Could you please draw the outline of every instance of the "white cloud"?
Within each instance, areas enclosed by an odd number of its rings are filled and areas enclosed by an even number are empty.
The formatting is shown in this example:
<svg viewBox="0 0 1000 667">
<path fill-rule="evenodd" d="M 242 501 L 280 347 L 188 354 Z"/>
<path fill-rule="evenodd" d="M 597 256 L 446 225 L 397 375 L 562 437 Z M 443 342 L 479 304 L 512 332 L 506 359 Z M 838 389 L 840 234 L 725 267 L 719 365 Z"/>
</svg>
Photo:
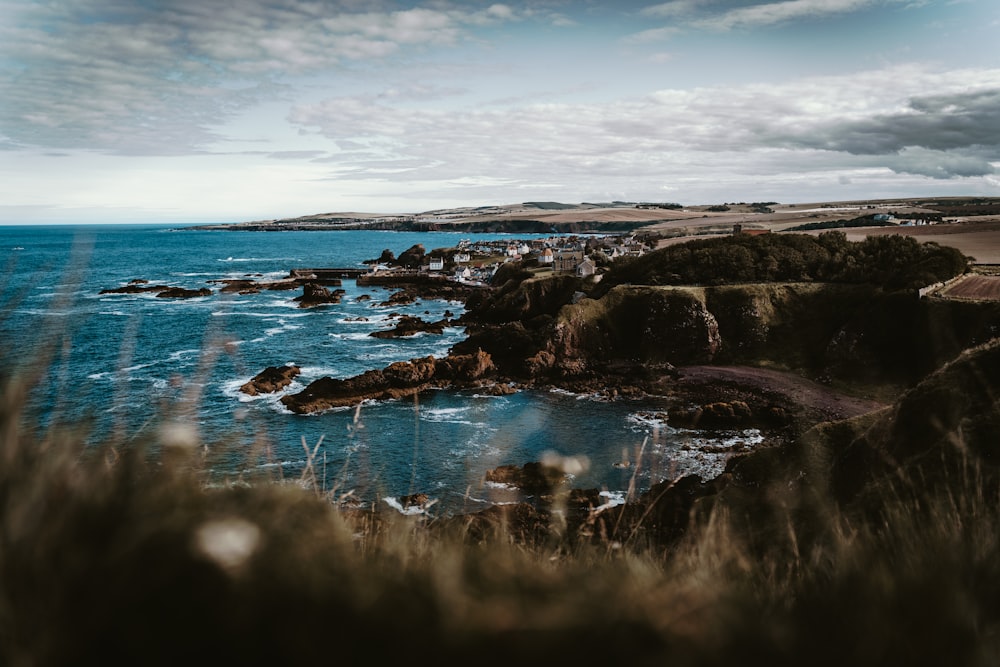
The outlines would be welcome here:
<svg viewBox="0 0 1000 667">
<path fill-rule="evenodd" d="M 12 142 L 58 148 L 88 148 L 128 154 L 171 154 L 196 152 L 220 139 L 216 128 L 233 115 L 277 94 L 286 76 L 337 72 L 352 63 L 385 59 L 407 49 L 429 49 L 458 44 L 473 28 L 517 19 L 517 12 L 507 5 L 495 4 L 483 9 L 453 7 L 388 10 L 373 4 L 368 12 L 349 11 L 351 3 L 329 5 L 296 0 L 275 3 L 259 0 L 223 4 L 181 0 L 154 7 L 117 0 L 85 0 L 67 7 L 55 2 L 14 2 L 9 10 L 16 20 L 0 28 L 0 128 Z"/>
<path fill-rule="evenodd" d="M 733 9 L 716 16 L 703 19 L 693 23 L 697 27 L 721 30 L 771 25 L 802 19 L 812 20 L 857 11 L 875 6 L 895 2 L 899 0 L 784 0 L 786 1 L 755 5 Z"/>
<path fill-rule="evenodd" d="M 641 98 L 606 104 L 530 104 L 504 109 L 420 109 L 373 96 L 333 98 L 317 104 L 296 106 L 289 120 L 339 143 L 345 151 L 339 158 L 361 168 L 351 178 L 364 178 L 368 169 L 389 164 L 423 165 L 419 172 L 428 179 L 450 180 L 471 172 L 527 184 L 559 174 L 565 181 L 654 180 L 703 167 L 706 178 L 722 164 L 736 173 L 758 176 L 795 171 L 878 167 L 935 177 L 979 176 L 993 173 L 989 161 L 1000 159 L 1000 103 L 1000 70 L 970 70 L 939 73 L 912 67 L 900 67 L 842 76 L 804 79 L 779 86 L 754 85 L 663 91 Z M 940 91 L 932 97 L 925 90 Z"/>
<path fill-rule="evenodd" d="M 729 9 L 717 9 L 715 5 L 724 4 L 710 0 L 673 0 L 673 1 L 646 7 L 639 12 L 643 16 L 674 21 L 669 26 L 648 29 L 632 36 L 630 41 L 647 41 L 666 38 L 680 31 L 680 26 L 704 30 L 725 31 L 736 29 L 768 26 L 802 20 L 814 20 L 861 11 L 885 5 L 903 5 L 907 8 L 923 6 L 924 1 L 912 2 L 908 0 L 785 0 L 764 3 L 756 2 Z"/>
<path fill-rule="evenodd" d="M 625 43 L 638 44 L 643 44 L 652 42 L 663 41 L 673 38 L 682 32 L 680 28 L 673 26 L 663 26 L 665 27 L 652 28 L 632 34 L 625 39 Z"/>
<path fill-rule="evenodd" d="M 690 14 L 700 7 L 710 4 L 712 0 L 672 0 L 672 1 L 643 8 L 640 13 L 641 15 L 655 17 L 659 18 L 681 16 Z"/>
</svg>

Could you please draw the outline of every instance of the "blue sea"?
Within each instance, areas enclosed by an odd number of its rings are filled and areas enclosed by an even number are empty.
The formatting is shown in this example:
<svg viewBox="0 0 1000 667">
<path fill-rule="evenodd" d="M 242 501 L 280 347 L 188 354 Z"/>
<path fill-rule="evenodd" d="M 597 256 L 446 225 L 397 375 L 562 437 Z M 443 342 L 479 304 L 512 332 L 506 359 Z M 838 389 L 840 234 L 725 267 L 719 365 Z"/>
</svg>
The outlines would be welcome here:
<svg viewBox="0 0 1000 667">
<path fill-rule="evenodd" d="M 39 371 L 38 350 L 50 342 L 55 352 L 43 370 L 31 417 L 40 424 L 69 423 L 85 429 L 93 443 L 117 437 L 127 445 L 161 441 L 165 423 L 180 421 L 210 455 L 211 472 L 220 483 L 264 474 L 296 484 L 304 477 L 332 496 L 391 506 L 403 495 L 422 492 L 439 501 L 434 512 L 471 511 L 511 499 L 511 492 L 482 482 L 487 469 L 549 458 L 573 463 L 574 487 L 603 489 L 609 503 L 620 502 L 626 492 L 690 472 L 710 478 L 720 471 L 726 455 L 712 452 L 736 441 L 752 445 L 761 438 L 756 431 L 723 434 L 678 430 L 648 415 L 665 407 L 655 400 L 607 400 L 555 391 L 525 391 L 499 398 L 468 391 L 430 391 L 406 400 L 365 403 L 359 407 L 301 417 L 284 409 L 276 395 L 250 398 L 238 388 L 265 367 L 294 362 L 303 372 L 286 392 L 297 392 L 322 375 L 342 378 L 425 355 L 444 356 L 465 332 L 457 326 L 442 334 L 391 340 L 372 339 L 370 332 L 393 327 L 393 314 L 412 314 L 431 321 L 462 312 L 462 304 L 432 299 L 401 307 L 381 306 L 392 290 L 359 287 L 345 279 L 342 304 L 302 310 L 292 299 L 301 291 L 224 295 L 208 281 L 229 278 L 278 279 L 296 267 L 358 267 L 387 248 L 397 254 L 420 242 L 428 249 L 454 246 L 463 238 L 515 238 L 510 236 L 366 231 L 308 232 L 196 231 L 173 226 L 0 226 L 0 251 L 6 260 L 0 342 L 6 373 Z M 160 299 L 152 295 L 99 294 L 102 289 L 119 287 L 134 279 L 187 288 L 211 287 L 213 296 L 181 300 Z"/>
</svg>

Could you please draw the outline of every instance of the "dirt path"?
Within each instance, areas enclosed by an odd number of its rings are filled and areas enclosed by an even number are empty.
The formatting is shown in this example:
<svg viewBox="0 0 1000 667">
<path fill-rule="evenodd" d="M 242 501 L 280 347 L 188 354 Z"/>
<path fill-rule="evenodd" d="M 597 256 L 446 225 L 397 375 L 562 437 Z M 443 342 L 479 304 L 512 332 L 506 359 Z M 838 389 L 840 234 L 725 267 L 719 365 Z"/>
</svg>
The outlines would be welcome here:
<svg viewBox="0 0 1000 667">
<path fill-rule="evenodd" d="M 848 418 L 883 408 L 885 404 L 872 400 L 848 396 L 823 385 L 791 373 L 759 368 L 740 366 L 686 366 L 678 368 L 678 383 L 683 386 L 698 387 L 725 384 L 734 385 L 754 393 L 779 397 L 792 402 L 810 412 L 820 414 L 831 420 Z"/>
</svg>

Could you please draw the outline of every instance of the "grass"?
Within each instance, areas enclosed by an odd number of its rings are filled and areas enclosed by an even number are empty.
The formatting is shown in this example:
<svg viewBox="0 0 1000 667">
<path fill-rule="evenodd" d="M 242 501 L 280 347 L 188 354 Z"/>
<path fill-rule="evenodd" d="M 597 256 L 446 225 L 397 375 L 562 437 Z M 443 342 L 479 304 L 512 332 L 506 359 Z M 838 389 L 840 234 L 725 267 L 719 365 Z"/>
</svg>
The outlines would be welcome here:
<svg viewBox="0 0 1000 667">
<path fill-rule="evenodd" d="M 1000 653 L 1000 515 L 997 500 L 974 475 L 954 486 L 955 492 L 942 498 L 895 496 L 881 522 L 860 523 L 832 507 L 805 543 L 791 517 L 783 536 L 762 547 L 752 536 L 755 520 L 721 507 L 709 513 L 678 542 L 625 545 L 598 540 L 573 541 L 552 530 L 548 540 L 519 541 L 500 516 L 491 533 L 473 535 L 462 520 L 440 525 L 411 517 L 340 511 L 311 484 L 205 484 L 203 444 L 161 429 L 159 437 L 124 449 L 89 445 L 79 427 L 51 426 L 42 431 L 23 418 L 28 387 L 11 379 L 3 393 L 0 444 L 0 662 L 13 665 L 114 664 L 173 664 L 186 660 L 249 664 L 313 664 L 351 660 L 416 664 L 552 664 L 578 661 L 590 664 L 994 664 Z"/>
</svg>

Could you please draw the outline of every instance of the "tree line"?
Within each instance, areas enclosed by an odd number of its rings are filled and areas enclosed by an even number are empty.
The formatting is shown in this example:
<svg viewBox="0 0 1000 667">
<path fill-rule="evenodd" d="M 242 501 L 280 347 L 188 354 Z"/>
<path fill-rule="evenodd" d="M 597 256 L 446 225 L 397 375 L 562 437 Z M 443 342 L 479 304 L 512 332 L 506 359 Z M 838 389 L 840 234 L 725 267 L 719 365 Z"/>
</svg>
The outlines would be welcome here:
<svg viewBox="0 0 1000 667">
<path fill-rule="evenodd" d="M 600 284 L 606 289 L 617 284 L 673 285 L 719 285 L 759 282 L 804 282 L 866 283 L 889 289 L 915 289 L 959 275 L 967 270 L 969 258 L 956 249 L 933 243 L 921 243 L 910 237 L 898 235 L 871 236 L 860 242 L 848 241 L 844 232 L 830 231 L 818 235 L 794 234 L 736 235 L 695 240 L 659 249 L 643 256 L 615 262 Z"/>
</svg>

